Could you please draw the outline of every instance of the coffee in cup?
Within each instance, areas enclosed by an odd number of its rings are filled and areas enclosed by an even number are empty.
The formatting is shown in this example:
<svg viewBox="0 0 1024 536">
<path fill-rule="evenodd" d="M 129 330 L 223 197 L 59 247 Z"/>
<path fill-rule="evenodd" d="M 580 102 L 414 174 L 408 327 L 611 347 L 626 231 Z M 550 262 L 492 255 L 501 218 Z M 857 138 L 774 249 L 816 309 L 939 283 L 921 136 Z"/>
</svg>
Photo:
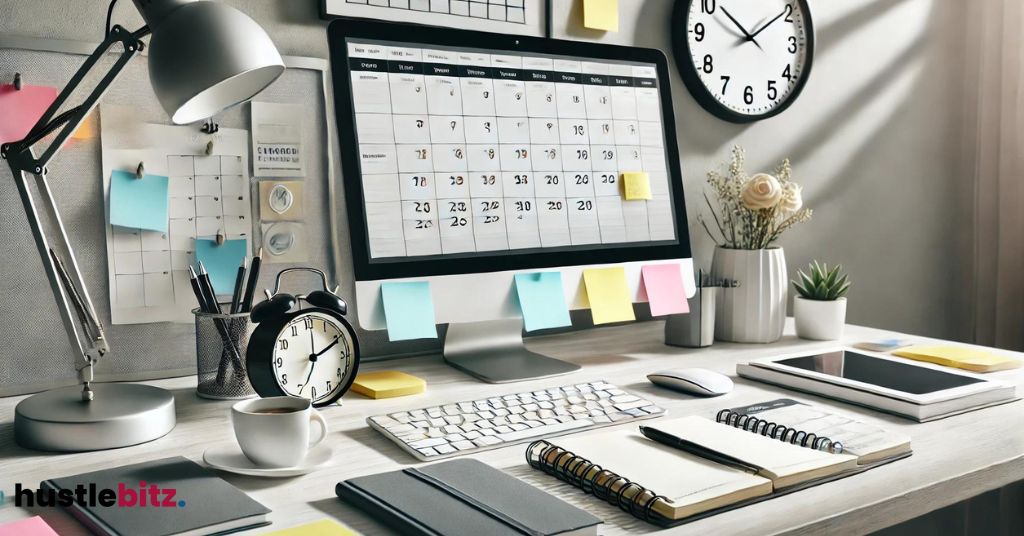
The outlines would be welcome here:
<svg viewBox="0 0 1024 536">
<path fill-rule="evenodd" d="M 269 468 L 295 467 L 303 462 L 309 450 L 327 437 L 328 429 L 325 419 L 311 404 L 307 399 L 284 396 L 240 401 L 231 408 L 232 422 L 236 439 L 244 455 L 257 466 Z M 315 441 L 311 440 L 310 423 L 315 421 L 321 429 Z"/>
</svg>

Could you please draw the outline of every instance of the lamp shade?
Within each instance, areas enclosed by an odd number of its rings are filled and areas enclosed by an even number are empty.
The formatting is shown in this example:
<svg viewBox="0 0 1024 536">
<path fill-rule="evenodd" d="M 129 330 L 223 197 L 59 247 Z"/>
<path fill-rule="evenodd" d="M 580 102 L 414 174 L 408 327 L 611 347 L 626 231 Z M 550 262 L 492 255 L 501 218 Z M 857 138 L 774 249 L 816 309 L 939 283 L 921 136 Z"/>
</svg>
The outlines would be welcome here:
<svg viewBox="0 0 1024 536">
<path fill-rule="evenodd" d="M 227 108 L 250 99 L 269 85 L 283 73 L 285 66 L 276 47 L 262 27 L 245 14 L 232 7 L 212 2 L 200 1 L 181 4 L 156 21 L 151 21 L 152 36 L 149 43 L 149 73 L 154 92 L 174 124 L 187 124 L 210 117 Z"/>
</svg>

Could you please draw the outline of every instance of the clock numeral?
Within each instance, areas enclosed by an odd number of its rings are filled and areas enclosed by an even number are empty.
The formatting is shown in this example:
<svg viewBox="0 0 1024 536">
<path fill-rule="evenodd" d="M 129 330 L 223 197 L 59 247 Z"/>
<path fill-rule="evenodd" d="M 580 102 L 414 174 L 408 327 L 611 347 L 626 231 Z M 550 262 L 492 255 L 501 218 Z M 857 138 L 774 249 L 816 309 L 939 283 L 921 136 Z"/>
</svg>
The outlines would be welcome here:
<svg viewBox="0 0 1024 536">
<path fill-rule="evenodd" d="M 786 50 L 792 54 L 796 53 L 798 49 L 797 44 L 797 40 L 795 36 L 788 36 L 789 46 Z"/>
<path fill-rule="evenodd" d="M 311 398 L 312 400 L 316 400 L 317 398 L 317 392 L 315 387 L 312 387 L 311 390 Z"/>
<path fill-rule="evenodd" d="M 716 9 L 716 0 L 701 0 L 701 6 L 702 12 L 706 14 L 713 14 Z"/>
<path fill-rule="evenodd" d="M 792 18 L 793 9 L 792 4 L 785 4 L 784 9 L 785 15 L 784 22 L 789 23 L 794 23 L 794 20 Z"/>
<path fill-rule="evenodd" d="M 283 366 L 283 360 L 281 357 L 277 357 L 275 363 L 277 367 L 279 367 Z"/>
<path fill-rule="evenodd" d="M 704 40 L 706 31 L 703 23 L 697 22 L 694 27 L 695 40 L 698 42 L 702 42 Z"/>
<path fill-rule="evenodd" d="M 288 340 L 284 339 L 280 339 L 279 342 L 281 351 L 282 350 L 287 350 L 288 348 Z"/>
<path fill-rule="evenodd" d="M 767 83 L 767 98 L 773 102 L 778 96 L 778 91 L 776 87 L 776 80 L 769 80 Z"/>
<path fill-rule="evenodd" d="M 787 64 L 784 70 L 781 75 L 783 77 L 787 79 L 787 81 L 792 82 L 791 66 Z"/>
<path fill-rule="evenodd" d="M 753 102 L 753 90 L 751 86 L 746 86 L 743 96 L 744 101 L 747 105 L 751 105 Z"/>
<path fill-rule="evenodd" d="M 723 82 L 722 90 L 722 94 L 725 95 L 729 81 L 732 80 L 730 76 L 723 75 L 720 77 Z"/>
<path fill-rule="evenodd" d="M 298 334 L 297 326 L 293 325 L 291 327 L 291 335 L 293 336 L 297 336 Z"/>
<path fill-rule="evenodd" d="M 283 386 L 288 384 L 288 379 L 287 374 L 282 374 L 280 379 Z"/>
<path fill-rule="evenodd" d="M 331 390 L 331 382 L 332 381 L 328 380 L 326 382 L 326 388 L 327 392 L 330 392 Z"/>
<path fill-rule="evenodd" d="M 704 55 L 702 69 L 704 72 L 709 74 L 713 72 L 714 68 L 713 67 L 713 58 L 710 54 Z"/>
<path fill-rule="evenodd" d="M 342 376 L 342 369 L 340 368 L 337 369 L 337 374 L 338 378 L 341 378 Z"/>
</svg>

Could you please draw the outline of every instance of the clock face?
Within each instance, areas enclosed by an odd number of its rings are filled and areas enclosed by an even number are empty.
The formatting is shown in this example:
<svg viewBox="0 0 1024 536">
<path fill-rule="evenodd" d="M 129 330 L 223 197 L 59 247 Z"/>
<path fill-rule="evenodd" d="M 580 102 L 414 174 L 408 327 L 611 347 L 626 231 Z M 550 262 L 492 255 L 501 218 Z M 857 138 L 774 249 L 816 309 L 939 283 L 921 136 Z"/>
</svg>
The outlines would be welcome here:
<svg viewBox="0 0 1024 536">
<path fill-rule="evenodd" d="M 813 29 L 806 0 L 689 0 L 688 6 L 679 6 L 675 24 L 675 32 L 685 31 L 685 39 L 681 34 L 676 39 L 684 41 L 684 57 L 677 57 L 687 85 L 700 103 L 715 115 L 734 122 L 747 122 L 772 116 L 786 108 L 797 96 L 807 79 L 813 54 Z"/>
<path fill-rule="evenodd" d="M 287 323 L 278 335 L 272 358 L 275 379 L 280 389 L 289 395 L 310 399 L 314 404 L 327 401 L 339 395 L 341 390 L 347 386 L 353 372 L 354 354 L 345 327 L 329 315 L 318 312 L 309 312 L 297 316 Z"/>
</svg>

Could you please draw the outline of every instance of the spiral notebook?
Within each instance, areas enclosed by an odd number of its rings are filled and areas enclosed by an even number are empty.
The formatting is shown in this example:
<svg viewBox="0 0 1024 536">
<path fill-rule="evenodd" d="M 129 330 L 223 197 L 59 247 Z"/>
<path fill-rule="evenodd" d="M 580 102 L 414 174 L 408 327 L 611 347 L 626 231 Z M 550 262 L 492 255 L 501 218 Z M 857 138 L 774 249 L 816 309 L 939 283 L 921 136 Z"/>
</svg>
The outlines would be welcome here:
<svg viewBox="0 0 1024 536">
<path fill-rule="evenodd" d="M 640 518 L 662 526 L 674 526 L 848 476 L 909 455 L 909 450 L 872 463 L 862 463 L 854 454 L 834 453 L 820 442 L 818 448 L 805 447 L 699 416 L 654 421 L 645 427 L 682 440 L 714 455 L 700 455 L 650 440 L 637 430 L 621 430 L 599 434 L 558 438 L 556 442 L 538 441 L 529 446 L 526 455 L 531 466 L 563 480 Z M 742 462 L 744 468 L 721 462 L 722 457 Z"/>
</svg>

